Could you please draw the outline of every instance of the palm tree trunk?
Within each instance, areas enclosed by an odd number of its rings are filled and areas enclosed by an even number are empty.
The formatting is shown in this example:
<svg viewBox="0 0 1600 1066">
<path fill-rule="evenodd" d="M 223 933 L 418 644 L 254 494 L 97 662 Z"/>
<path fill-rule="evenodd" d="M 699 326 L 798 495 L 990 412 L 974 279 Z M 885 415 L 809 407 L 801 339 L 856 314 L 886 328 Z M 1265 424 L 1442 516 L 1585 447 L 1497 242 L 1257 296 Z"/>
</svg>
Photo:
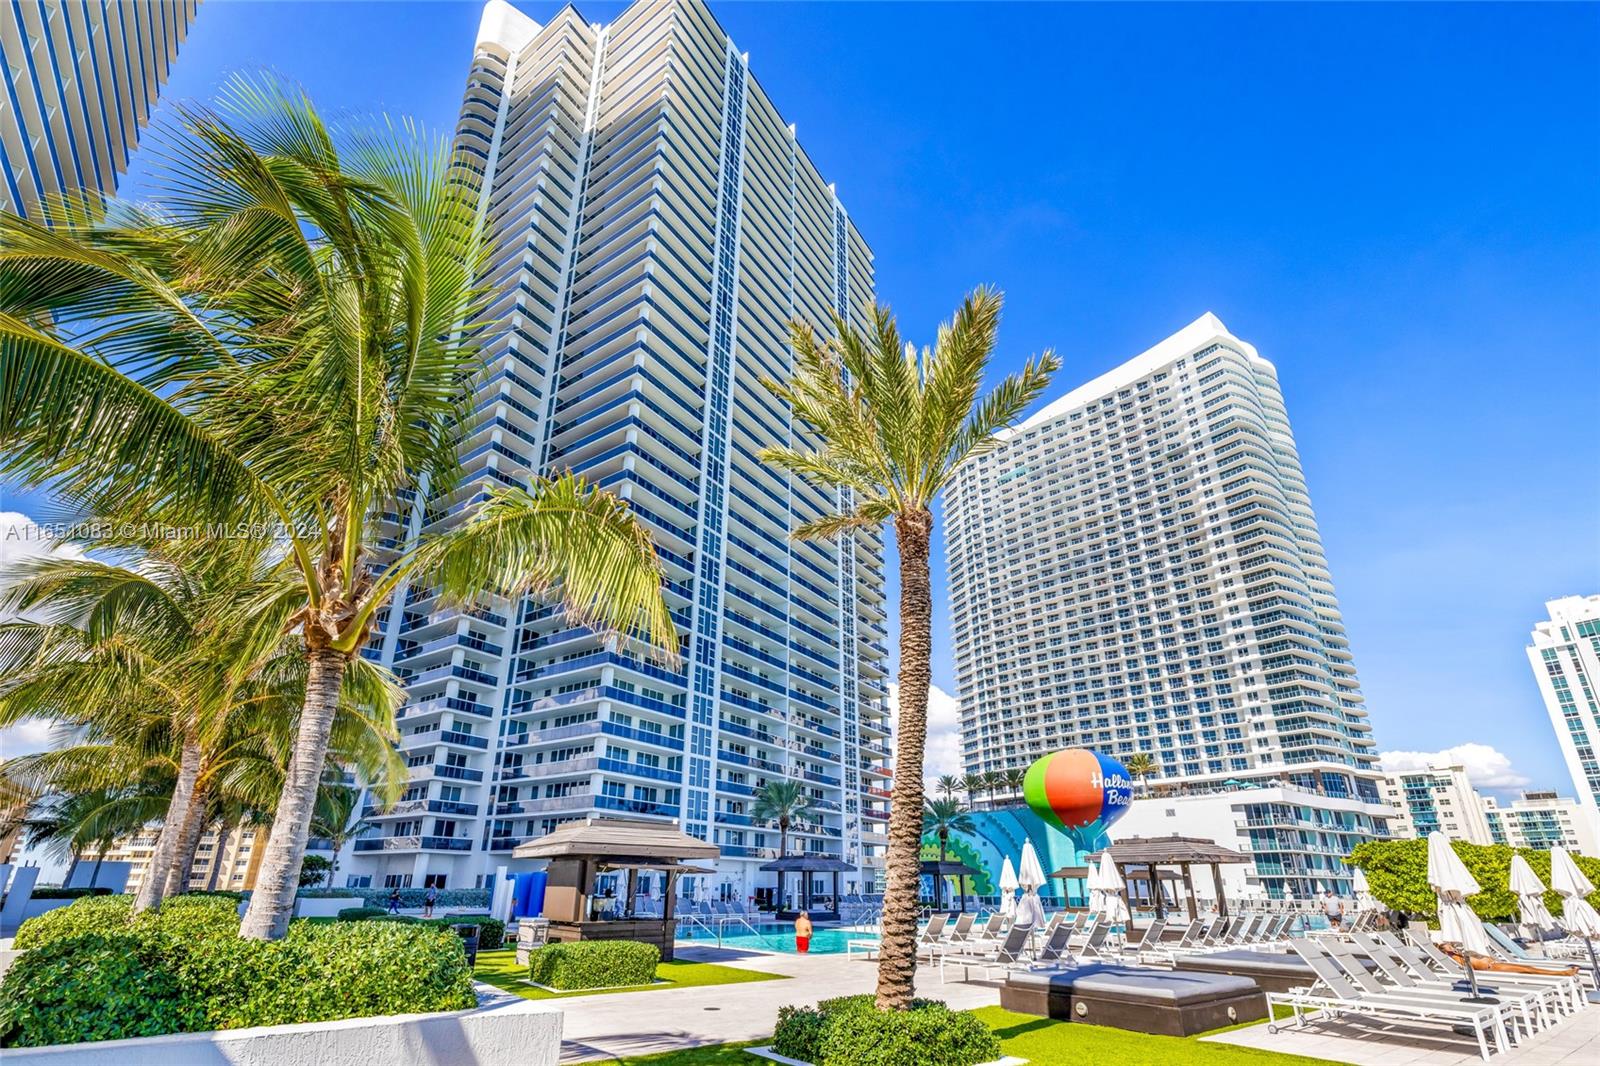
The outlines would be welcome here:
<svg viewBox="0 0 1600 1066">
<path fill-rule="evenodd" d="M 166 893 L 167 873 L 179 848 L 201 766 L 201 750 L 197 740 L 188 735 L 183 742 L 178 775 L 171 800 L 163 821 L 163 825 L 133 906 L 134 914 L 159 905 Z"/>
<path fill-rule="evenodd" d="M 223 858 L 224 849 L 233 830 L 233 826 L 225 820 L 219 826 L 216 845 L 207 882 L 207 891 L 216 891 Z"/>
<path fill-rule="evenodd" d="M 206 811 L 209 801 L 206 790 L 200 788 L 192 798 L 180 840 L 168 869 L 165 895 L 170 896 L 187 892 L 192 878 L 195 856 L 207 822 Z"/>
<path fill-rule="evenodd" d="M 897 741 L 888 835 L 889 839 L 876 1002 L 878 1009 L 905 1010 L 912 1002 L 916 961 L 917 901 L 920 844 L 924 805 L 922 776 L 927 723 L 927 707 L 931 678 L 931 597 L 929 567 L 929 547 L 932 524 L 931 512 L 924 510 L 899 514 L 894 521 L 901 582 Z"/>
<path fill-rule="evenodd" d="M 304 702 L 295 741 L 262 863 L 239 934 L 249 939 L 279 939 L 287 933 L 317 793 L 326 759 L 327 747 L 340 695 L 347 655 L 324 646 L 307 648 L 308 666 Z"/>
</svg>

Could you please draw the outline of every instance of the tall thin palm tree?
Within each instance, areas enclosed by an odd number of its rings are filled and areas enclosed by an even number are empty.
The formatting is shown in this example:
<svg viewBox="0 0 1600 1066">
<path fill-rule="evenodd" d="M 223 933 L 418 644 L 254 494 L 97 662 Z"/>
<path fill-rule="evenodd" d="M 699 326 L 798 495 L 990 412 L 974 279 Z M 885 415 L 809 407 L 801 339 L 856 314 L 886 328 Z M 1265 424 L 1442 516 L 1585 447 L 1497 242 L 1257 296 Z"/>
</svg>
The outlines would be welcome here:
<svg viewBox="0 0 1600 1066">
<path fill-rule="evenodd" d="M 462 604 L 534 594 L 559 601 L 572 624 L 643 642 L 661 658 L 675 659 L 680 641 L 662 591 L 662 568 L 647 532 L 626 503 L 571 476 L 462 486 L 459 454 L 481 361 L 477 339 L 486 329 L 478 182 L 470 166 L 408 124 L 352 118 L 330 127 L 302 92 L 275 79 L 230 81 L 215 110 L 183 105 L 163 147 L 168 166 L 157 214 L 113 204 L 100 221 L 62 209 L 52 228 L 0 215 L 0 478 L 50 489 L 93 515 L 112 505 L 185 530 L 261 528 L 291 559 L 301 590 L 293 625 L 305 663 L 304 700 L 256 887 L 240 932 L 250 938 L 277 938 L 285 934 L 341 693 L 382 609 L 408 584 L 437 590 L 443 601 Z M 458 501 L 466 515 L 446 532 L 406 536 L 410 514 Z"/>
<path fill-rule="evenodd" d="M 359 804 L 359 790 L 343 788 L 329 796 L 313 821 L 313 833 L 331 843 L 331 865 L 327 877 L 328 887 L 335 888 L 340 853 L 347 843 L 360 835 L 375 822 Z"/>
<path fill-rule="evenodd" d="M 1003 298 L 996 292 L 980 288 L 965 301 L 952 320 L 939 328 L 935 343 L 919 352 L 903 342 L 887 307 L 873 308 L 871 332 L 862 335 L 836 316 L 836 338 L 822 343 L 807 324 L 792 326 L 793 374 L 789 381 L 767 383 L 816 434 L 820 446 L 764 448 L 763 459 L 838 495 L 840 511 L 797 527 L 791 534 L 798 539 L 835 538 L 892 523 L 900 570 L 899 717 L 876 1002 L 880 1009 L 906 1009 L 911 1003 L 914 977 L 924 760 L 930 673 L 932 599 L 929 568 L 934 502 L 962 462 L 993 446 L 995 433 L 1012 424 L 1046 387 L 1060 360 L 1048 352 L 1029 361 L 1021 372 L 1003 379 L 986 397 L 980 391 L 993 348 Z"/>
<path fill-rule="evenodd" d="M 1147 778 L 1160 772 L 1160 764 L 1154 755 L 1144 752 L 1140 752 L 1129 755 L 1123 762 L 1124 766 L 1132 777 L 1140 783 L 1141 795 L 1148 790 Z"/>
<path fill-rule="evenodd" d="M 791 827 L 796 821 L 808 821 L 815 816 L 815 804 L 806 786 L 799 782 L 791 781 L 770 781 L 755 793 L 751 817 L 757 821 L 776 824 L 780 833 L 779 857 L 786 855 L 788 834 Z"/>
<path fill-rule="evenodd" d="M 935 834 L 939 844 L 939 860 L 942 865 L 947 859 L 949 836 L 954 832 L 971 834 L 976 832 L 976 827 L 968 811 L 957 801 L 952 798 L 942 798 L 926 802 L 922 822 L 922 835 Z M 935 876 L 936 895 L 941 895 L 944 878 L 942 874 Z M 964 911 L 964 876 L 958 890 Z"/>
<path fill-rule="evenodd" d="M 936 786 L 942 798 L 949 800 L 954 798 L 955 794 L 961 789 L 960 779 L 954 775 L 941 775 L 936 782 Z"/>
<path fill-rule="evenodd" d="M 975 772 L 964 776 L 962 780 L 962 787 L 968 797 L 968 802 L 975 810 L 978 806 L 980 798 L 988 787 L 987 773 Z"/>
<path fill-rule="evenodd" d="M 1012 767 L 1001 772 L 1004 786 L 1008 794 L 1014 797 L 1020 797 L 1026 777 L 1026 770 L 1019 767 Z"/>
</svg>

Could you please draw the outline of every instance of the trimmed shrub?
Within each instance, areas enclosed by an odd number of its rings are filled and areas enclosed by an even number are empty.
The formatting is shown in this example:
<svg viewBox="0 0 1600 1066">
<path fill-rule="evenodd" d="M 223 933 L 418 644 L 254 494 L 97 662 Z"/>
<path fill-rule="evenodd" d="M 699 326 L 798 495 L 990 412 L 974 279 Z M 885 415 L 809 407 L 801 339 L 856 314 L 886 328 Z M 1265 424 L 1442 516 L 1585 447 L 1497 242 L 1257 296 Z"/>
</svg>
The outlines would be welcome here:
<svg viewBox="0 0 1600 1066">
<path fill-rule="evenodd" d="M 250 899 L 251 891 L 213 890 L 190 890 L 182 894 L 188 896 L 226 898 L 240 902 Z"/>
<path fill-rule="evenodd" d="M 1427 880 L 1427 840 L 1370 841 L 1357 846 L 1345 862 L 1363 869 L 1373 896 L 1386 907 L 1434 920 L 1437 902 Z M 1483 891 L 1467 899 L 1477 916 L 1489 921 L 1517 921 L 1518 899 L 1509 889 L 1509 869 L 1512 855 L 1520 853 L 1547 887 L 1550 879 L 1550 852 L 1499 845 L 1482 846 L 1455 840 L 1452 846 Z M 1600 860 L 1580 855 L 1571 856 L 1590 881 L 1600 886 Z M 1549 890 L 1543 899 L 1553 915 L 1561 913 L 1561 896 Z M 1589 896 L 1590 903 L 1600 907 L 1600 888 Z"/>
<path fill-rule="evenodd" d="M 125 895 L 83 897 L 65 907 L 57 908 L 28 919 L 21 924 L 14 937 L 13 948 L 31 950 L 59 940 L 90 933 L 112 933 L 125 930 L 131 918 L 132 897 Z"/>
<path fill-rule="evenodd" d="M 0 1046 L 21 1047 L 155 1035 L 204 1029 L 205 1007 L 192 990 L 186 989 L 166 956 L 161 938 L 129 933 L 89 933 L 54 940 L 24 952 L 8 971 L 0 988 Z"/>
<path fill-rule="evenodd" d="M 339 910 L 336 917 L 339 922 L 348 922 L 369 920 L 387 917 L 387 912 L 383 907 L 359 906 Z"/>
<path fill-rule="evenodd" d="M 649 984 L 654 981 L 660 958 L 660 951 L 655 945 L 625 940 L 603 940 L 548 944 L 529 953 L 529 976 L 534 983 L 562 990 L 576 990 Z"/>
<path fill-rule="evenodd" d="M 497 919 L 482 915 L 459 915 L 427 920 L 446 929 L 458 924 L 472 924 L 478 926 L 480 950 L 490 950 L 500 948 L 505 942 L 506 924 Z"/>
<path fill-rule="evenodd" d="M 297 898 L 310 899 L 343 898 L 362 899 L 360 893 L 351 889 L 299 889 L 296 893 Z"/>
<path fill-rule="evenodd" d="M 234 900 L 174 897 L 157 911 L 129 922 L 127 907 L 103 921 L 110 930 L 49 938 L 24 953 L 0 985 L 0 1046 L 65 1042 L 471 1008 L 476 1000 L 460 937 L 447 929 L 390 922 L 346 924 L 293 923 L 283 941 L 240 940 Z M 61 909 L 93 911 L 89 899 Z"/>
<path fill-rule="evenodd" d="M 88 896 L 101 896 L 113 894 L 109 887 L 101 886 L 89 888 L 37 887 L 31 891 L 31 898 L 48 900 L 75 899 Z"/>
<path fill-rule="evenodd" d="M 827 999 L 814 1007 L 781 1007 L 772 1049 L 782 1055 L 823 1066 L 970 1066 L 1001 1057 L 1000 1039 L 972 1013 L 951 1011 L 943 1002 L 917 999 L 908 1011 L 877 1011 L 872 994 Z"/>
</svg>

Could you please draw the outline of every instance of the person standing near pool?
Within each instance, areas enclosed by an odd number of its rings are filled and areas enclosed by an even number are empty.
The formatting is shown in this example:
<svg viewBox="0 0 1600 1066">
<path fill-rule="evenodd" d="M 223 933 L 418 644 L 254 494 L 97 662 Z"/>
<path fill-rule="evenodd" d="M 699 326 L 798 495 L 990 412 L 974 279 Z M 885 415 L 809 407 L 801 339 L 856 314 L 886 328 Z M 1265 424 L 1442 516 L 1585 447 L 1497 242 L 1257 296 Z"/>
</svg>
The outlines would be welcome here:
<svg viewBox="0 0 1600 1066">
<path fill-rule="evenodd" d="M 809 917 L 805 912 L 800 912 L 795 921 L 796 949 L 798 953 L 808 953 L 813 930 L 813 925 Z"/>
<path fill-rule="evenodd" d="M 1331 890 L 1325 892 L 1324 906 L 1325 912 L 1330 928 L 1337 931 L 1341 928 L 1345 910 L 1343 901 Z"/>
</svg>

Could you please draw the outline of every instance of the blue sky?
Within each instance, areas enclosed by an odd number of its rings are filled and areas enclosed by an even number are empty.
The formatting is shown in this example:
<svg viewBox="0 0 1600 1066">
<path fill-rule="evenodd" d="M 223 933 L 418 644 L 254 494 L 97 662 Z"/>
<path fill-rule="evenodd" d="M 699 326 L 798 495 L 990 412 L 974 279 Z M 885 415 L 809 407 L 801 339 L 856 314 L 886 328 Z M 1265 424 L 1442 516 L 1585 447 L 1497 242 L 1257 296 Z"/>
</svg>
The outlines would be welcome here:
<svg viewBox="0 0 1600 1066">
<path fill-rule="evenodd" d="M 1511 760 L 1482 779 L 1506 787 L 1518 775 L 1571 791 L 1522 649 L 1545 599 L 1600 588 L 1600 6 L 803 4 L 745 3 L 712 5 L 875 249 L 880 293 L 921 340 L 972 285 L 988 281 L 1009 293 L 998 371 L 1049 345 L 1065 356 L 1058 393 L 1130 357 L 1209 309 L 1277 363 L 1381 748 L 1423 751 L 1482 742 Z M 447 131 L 454 119 L 480 9 L 474 2 L 267 3 L 207 0 L 169 84 L 170 96 L 206 99 L 229 70 L 270 66 L 303 82 L 325 108 L 391 109 Z M 936 682 L 954 691 L 943 613 L 936 634 Z M 579 4 L 588 19 L 609 20 L 621 4 Z M 536 20 L 559 5 L 521 3 Z"/>
</svg>

